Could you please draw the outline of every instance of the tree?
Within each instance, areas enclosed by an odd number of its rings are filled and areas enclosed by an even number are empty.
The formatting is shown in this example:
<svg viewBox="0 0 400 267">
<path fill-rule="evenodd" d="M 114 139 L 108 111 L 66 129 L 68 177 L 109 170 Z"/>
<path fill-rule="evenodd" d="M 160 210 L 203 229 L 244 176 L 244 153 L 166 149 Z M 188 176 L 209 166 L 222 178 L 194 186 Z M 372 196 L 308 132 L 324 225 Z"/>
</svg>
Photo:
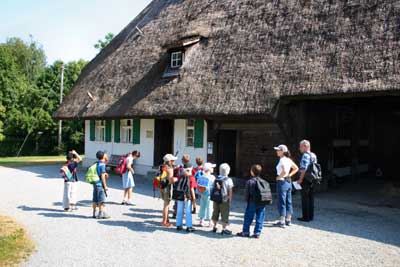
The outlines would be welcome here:
<svg viewBox="0 0 400 267">
<path fill-rule="evenodd" d="M 114 38 L 114 34 L 112 33 L 107 33 L 109 34 L 105 35 L 104 40 L 99 39 L 97 43 L 93 46 L 100 51 L 104 49 L 112 40 Z"/>
</svg>

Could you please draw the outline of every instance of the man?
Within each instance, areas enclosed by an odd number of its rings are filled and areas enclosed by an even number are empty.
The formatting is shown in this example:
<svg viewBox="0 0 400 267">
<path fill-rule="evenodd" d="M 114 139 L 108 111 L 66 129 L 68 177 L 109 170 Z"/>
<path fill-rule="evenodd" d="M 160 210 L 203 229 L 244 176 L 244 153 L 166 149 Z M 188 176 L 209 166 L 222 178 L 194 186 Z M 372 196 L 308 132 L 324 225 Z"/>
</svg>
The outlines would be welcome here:
<svg viewBox="0 0 400 267">
<path fill-rule="evenodd" d="M 67 153 L 66 159 L 67 161 L 61 169 L 60 172 L 64 180 L 64 186 L 63 205 L 64 211 L 69 211 L 76 210 L 76 188 L 78 180 L 77 173 L 77 169 L 78 165 L 81 160 L 80 155 L 74 150 Z"/>
<path fill-rule="evenodd" d="M 93 218 L 96 218 L 96 210 L 97 206 L 99 209 L 99 213 L 97 217 L 99 219 L 108 219 L 111 217 L 105 213 L 105 205 L 104 203 L 106 198 L 106 191 L 108 191 L 106 180 L 108 177 L 108 175 L 106 171 L 106 161 L 108 157 L 107 156 L 104 151 L 99 151 L 95 154 L 98 160 L 97 165 L 97 173 L 100 179 L 93 185 Z"/>
<path fill-rule="evenodd" d="M 163 173 L 165 171 L 167 175 L 166 180 L 166 184 L 164 185 L 159 185 L 160 187 L 160 194 L 164 204 L 163 205 L 163 214 L 162 212 L 163 217 L 162 226 L 166 227 L 170 227 L 171 225 L 168 216 L 170 203 L 172 195 L 172 185 L 173 185 L 175 181 L 174 176 L 174 164 L 177 159 L 178 158 L 171 154 L 166 154 L 163 158 L 164 164 L 162 168 Z"/>
<path fill-rule="evenodd" d="M 309 166 L 312 162 L 317 162 L 317 156 L 311 152 L 311 145 L 308 140 L 304 140 L 300 142 L 300 151 L 302 154 L 302 158 L 300 164 L 300 177 L 297 182 L 302 186 L 301 194 L 302 202 L 302 210 L 303 216 L 300 218 L 298 218 L 299 221 L 308 222 L 313 220 L 314 216 L 314 199 L 313 184 L 306 180 L 304 180 L 307 170 Z"/>
</svg>

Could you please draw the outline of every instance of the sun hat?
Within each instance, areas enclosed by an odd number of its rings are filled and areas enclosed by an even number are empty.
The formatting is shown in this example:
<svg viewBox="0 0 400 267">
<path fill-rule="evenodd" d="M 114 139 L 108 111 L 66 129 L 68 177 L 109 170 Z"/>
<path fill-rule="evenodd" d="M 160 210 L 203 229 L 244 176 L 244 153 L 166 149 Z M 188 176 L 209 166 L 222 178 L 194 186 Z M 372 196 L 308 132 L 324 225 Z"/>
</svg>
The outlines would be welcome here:
<svg viewBox="0 0 400 267">
<path fill-rule="evenodd" d="M 276 147 L 273 148 L 277 151 L 288 152 L 288 149 L 286 145 L 280 145 Z"/>
<path fill-rule="evenodd" d="M 208 171 L 211 170 L 211 169 L 216 167 L 216 164 L 215 164 L 208 162 L 204 164 L 203 169 L 204 171 Z"/>
<path fill-rule="evenodd" d="M 177 157 L 173 156 L 175 155 L 170 154 L 166 154 L 163 158 L 164 162 L 174 161 L 177 160 Z"/>
<path fill-rule="evenodd" d="M 219 168 L 219 172 L 221 176 L 226 177 L 229 175 L 231 167 L 230 169 L 230 166 L 226 163 L 222 163 L 224 164 L 221 164 Z"/>
</svg>

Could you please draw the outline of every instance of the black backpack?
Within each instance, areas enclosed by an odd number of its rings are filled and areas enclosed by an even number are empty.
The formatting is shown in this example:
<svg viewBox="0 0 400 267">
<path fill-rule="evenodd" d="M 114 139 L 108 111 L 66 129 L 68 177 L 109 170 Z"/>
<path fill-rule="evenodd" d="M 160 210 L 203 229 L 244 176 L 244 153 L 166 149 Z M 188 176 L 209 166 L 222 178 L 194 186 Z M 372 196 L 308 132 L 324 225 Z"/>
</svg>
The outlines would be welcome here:
<svg viewBox="0 0 400 267">
<path fill-rule="evenodd" d="M 172 199 L 179 201 L 184 201 L 186 197 L 187 198 L 190 198 L 190 178 L 188 177 L 182 177 L 174 184 L 173 191 Z"/>
<path fill-rule="evenodd" d="M 261 206 L 264 205 L 271 205 L 272 203 L 272 195 L 270 187 L 270 184 L 265 180 L 258 177 L 254 180 L 256 180 L 256 183 L 254 195 L 254 200 L 256 203 L 256 204 Z"/>
<path fill-rule="evenodd" d="M 227 185 L 227 180 L 230 178 L 226 177 L 224 178 L 215 180 L 213 189 L 212 190 L 210 197 L 211 201 L 218 203 L 225 203 L 229 201 L 229 195 Z"/>
<path fill-rule="evenodd" d="M 322 180 L 322 174 L 321 165 L 317 163 L 315 159 L 313 161 L 312 156 L 310 152 L 310 161 L 311 161 L 306 171 L 305 176 L 305 180 L 312 184 L 320 184 Z"/>
</svg>

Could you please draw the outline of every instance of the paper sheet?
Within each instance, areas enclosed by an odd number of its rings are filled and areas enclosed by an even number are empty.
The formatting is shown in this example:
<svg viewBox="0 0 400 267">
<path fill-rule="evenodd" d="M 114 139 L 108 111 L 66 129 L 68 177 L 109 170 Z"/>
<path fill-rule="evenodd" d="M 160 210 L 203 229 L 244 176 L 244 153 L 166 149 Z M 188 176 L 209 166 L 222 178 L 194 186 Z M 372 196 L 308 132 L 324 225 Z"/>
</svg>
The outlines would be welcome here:
<svg viewBox="0 0 400 267">
<path fill-rule="evenodd" d="M 295 181 L 292 183 L 295 189 L 297 190 L 301 190 L 302 189 L 301 185 L 296 182 L 298 181 Z"/>
</svg>

